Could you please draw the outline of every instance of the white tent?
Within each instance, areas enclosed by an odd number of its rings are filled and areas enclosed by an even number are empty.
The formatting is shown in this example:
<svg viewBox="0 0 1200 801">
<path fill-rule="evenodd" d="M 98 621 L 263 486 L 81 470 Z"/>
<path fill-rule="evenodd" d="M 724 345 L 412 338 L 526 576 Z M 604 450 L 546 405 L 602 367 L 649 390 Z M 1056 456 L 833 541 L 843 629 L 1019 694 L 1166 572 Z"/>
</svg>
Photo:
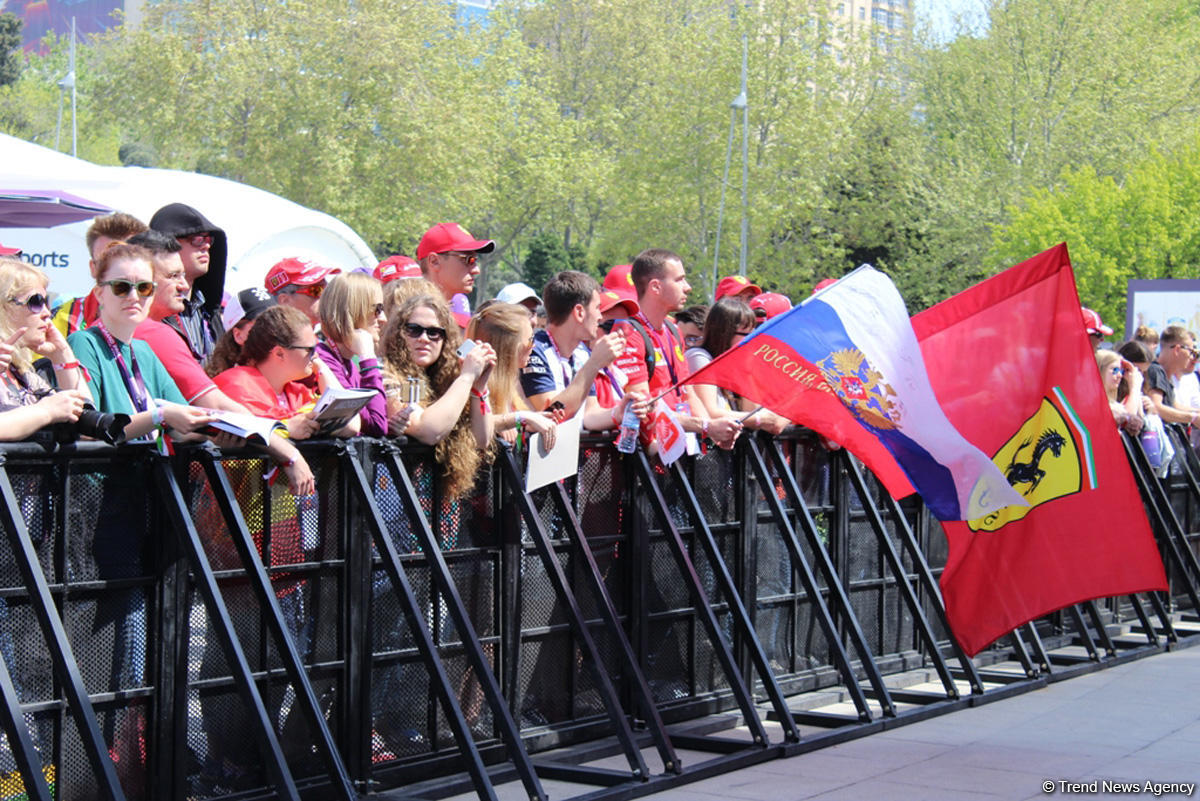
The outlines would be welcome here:
<svg viewBox="0 0 1200 801">
<path fill-rule="evenodd" d="M 170 170 L 97 165 L 0 133 L 0 191 L 60 189 L 148 221 L 155 211 L 168 203 L 181 202 L 194 207 L 227 233 L 229 253 L 225 289 L 230 292 L 261 284 L 268 269 L 283 257 L 298 256 L 348 271 L 360 266 L 373 267 L 377 261 L 368 246 L 352 229 L 335 218 L 250 186 L 202 174 Z M 85 239 L 88 221 L 47 229 L 0 229 L 0 244 L 23 249 L 24 258 L 50 275 L 52 293 L 62 296 L 80 296 L 92 288 Z"/>
</svg>

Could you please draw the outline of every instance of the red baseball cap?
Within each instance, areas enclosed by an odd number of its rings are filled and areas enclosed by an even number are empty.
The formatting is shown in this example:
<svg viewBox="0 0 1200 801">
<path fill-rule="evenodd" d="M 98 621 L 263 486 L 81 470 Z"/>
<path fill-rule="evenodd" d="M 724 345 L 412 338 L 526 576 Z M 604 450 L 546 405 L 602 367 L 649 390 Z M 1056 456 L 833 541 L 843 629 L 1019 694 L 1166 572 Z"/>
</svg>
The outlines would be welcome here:
<svg viewBox="0 0 1200 801">
<path fill-rule="evenodd" d="M 1084 325 L 1089 335 L 1102 336 L 1108 336 L 1113 334 L 1113 329 L 1103 324 L 1101 317 L 1098 313 L 1085 307 L 1081 307 L 1081 313 Z"/>
<path fill-rule="evenodd" d="M 609 289 L 603 289 L 600 293 L 600 305 L 599 309 L 602 314 L 618 305 L 624 305 L 631 317 L 635 315 L 641 310 L 635 298 L 625 297 L 614 291 Z"/>
<path fill-rule="evenodd" d="M 739 275 L 724 277 L 718 282 L 714 299 L 719 300 L 724 297 L 729 296 L 735 296 L 748 289 L 753 290 L 755 295 L 762 294 L 762 289 L 756 285 L 751 283 L 746 277 Z"/>
<path fill-rule="evenodd" d="M 615 266 L 608 271 L 603 282 L 603 289 L 615 292 L 618 296 L 632 300 L 636 303 L 637 294 L 631 274 L 632 264 L 624 264 Z"/>
<path fill-rule="evenodd" d="M 19 248 L 7 247 L 0 243 L 0 256 L 13 256 L 20 255 L 23 251 Z"/>
<path fill-rule="evenodd" d="M 375 268 L 373 274 L 375 278 L 384 283 L 396 280 L 412 278 L 421 278 L 422 274 L 419 266 L 415 260 L 405 255 L 393 255 L 379 263 Z"/>
<path fill-rule="evenodd" d="M 786 296 L 776 293 L 765 292 L 757 295 L 749 301 L 749 305 L 755 312 L 756 316 L 768 320 L 791 309 L 793 305 Z"/>
<path fill-rule="evenodd" d="M 311 261 L 299 258 L 289 257 L 278 262 L 267 273 L 264 283 L 267 290 L 273 295 L 277 294 L 288 285 L 305 286 L 313 286 L 326 280 L 329 276 L 340 273 L 341 269 L 323 266 Z"/>
<path fill-rule="evenodd" d="M 450 222 L 436 224 L 424 233 L 420 241 L 415 256 L 419 261 L 432 253 L 443 253 L 454 251 L 481 253 L 491 253 L 496 246 L 493 240 L 477 240 L 457 223 Z"/>
</svg>

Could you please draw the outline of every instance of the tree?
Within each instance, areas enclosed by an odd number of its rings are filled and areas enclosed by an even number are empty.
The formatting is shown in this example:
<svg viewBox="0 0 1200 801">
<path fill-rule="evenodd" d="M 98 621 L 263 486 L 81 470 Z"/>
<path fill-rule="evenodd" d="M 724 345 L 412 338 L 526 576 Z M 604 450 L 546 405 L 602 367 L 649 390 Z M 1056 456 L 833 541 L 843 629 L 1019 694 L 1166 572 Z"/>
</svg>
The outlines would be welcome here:
<svg viewBox="0 0 1200 801">
<path fill-rule="evenodd" d="M 1192 144 L 1174 156 L 1155 153 L 1132 167 L 1121 183 L 1088 167 L 1065 171 L 1060 189 L 1037 189 L 1012 211 L 1012 221 L 996 230 L 989 261 L 1007 267 L 1064 240 L 1068 245 L 1081 299 L 1119 330 L 1124 319 L 1127 280 L 1134 278 L 1159 278 L 1194 277 L 1200 267 L 1200 139 L 1193 139 Z"/>
<path fill-rule="evenodd" d="M 7 12 L 0 12 L 0 86 L 7 86 L 15 83 L 20 76 L 23 62 L 22 45 L 22 39 L 23 21 L 14 14 Z"/>
</svg>

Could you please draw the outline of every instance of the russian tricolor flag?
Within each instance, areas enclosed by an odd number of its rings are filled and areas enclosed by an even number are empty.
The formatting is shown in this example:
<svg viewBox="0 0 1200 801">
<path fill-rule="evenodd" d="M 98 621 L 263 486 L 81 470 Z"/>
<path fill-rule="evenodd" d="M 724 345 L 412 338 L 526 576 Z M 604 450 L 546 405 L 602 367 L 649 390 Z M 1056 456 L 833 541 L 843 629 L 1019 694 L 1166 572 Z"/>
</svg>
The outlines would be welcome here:
<svg viewBox="0 0 1200 801">
<path fill-rule="evenodd" d="M 904 303 L 891 280 L 865 265 L 757 330 L 740 344 L 688 379 L 691 383 L 717 383 L 838 441 L 864 460 L 896 497 L 906 494 L 904 482 L 895 475 L 896 464 L 938 520 L 973 520 L 1009 505 L 1027 505 L 987 455 L 966 440 L 946 418 L 932 390 Z"/>
</svg>

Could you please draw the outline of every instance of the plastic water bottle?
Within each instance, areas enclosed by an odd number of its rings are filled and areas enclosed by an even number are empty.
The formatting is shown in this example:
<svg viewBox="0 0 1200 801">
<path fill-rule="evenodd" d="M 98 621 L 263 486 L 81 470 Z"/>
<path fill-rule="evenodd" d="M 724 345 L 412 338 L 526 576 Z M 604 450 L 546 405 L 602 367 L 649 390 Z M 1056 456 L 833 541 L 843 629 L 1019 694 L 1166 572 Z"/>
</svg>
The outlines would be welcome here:
<svg viewBox="0 0 1200 801">
<path fill-rule="evenodd" d="M 629 454 L 634 452 L 637 446 L 640 427 L 640 422 L 633 408 L 633 403 L 628 403 L 625 408 L 620 426 L 616 447 L 620 452 Z"/>
</svg>

